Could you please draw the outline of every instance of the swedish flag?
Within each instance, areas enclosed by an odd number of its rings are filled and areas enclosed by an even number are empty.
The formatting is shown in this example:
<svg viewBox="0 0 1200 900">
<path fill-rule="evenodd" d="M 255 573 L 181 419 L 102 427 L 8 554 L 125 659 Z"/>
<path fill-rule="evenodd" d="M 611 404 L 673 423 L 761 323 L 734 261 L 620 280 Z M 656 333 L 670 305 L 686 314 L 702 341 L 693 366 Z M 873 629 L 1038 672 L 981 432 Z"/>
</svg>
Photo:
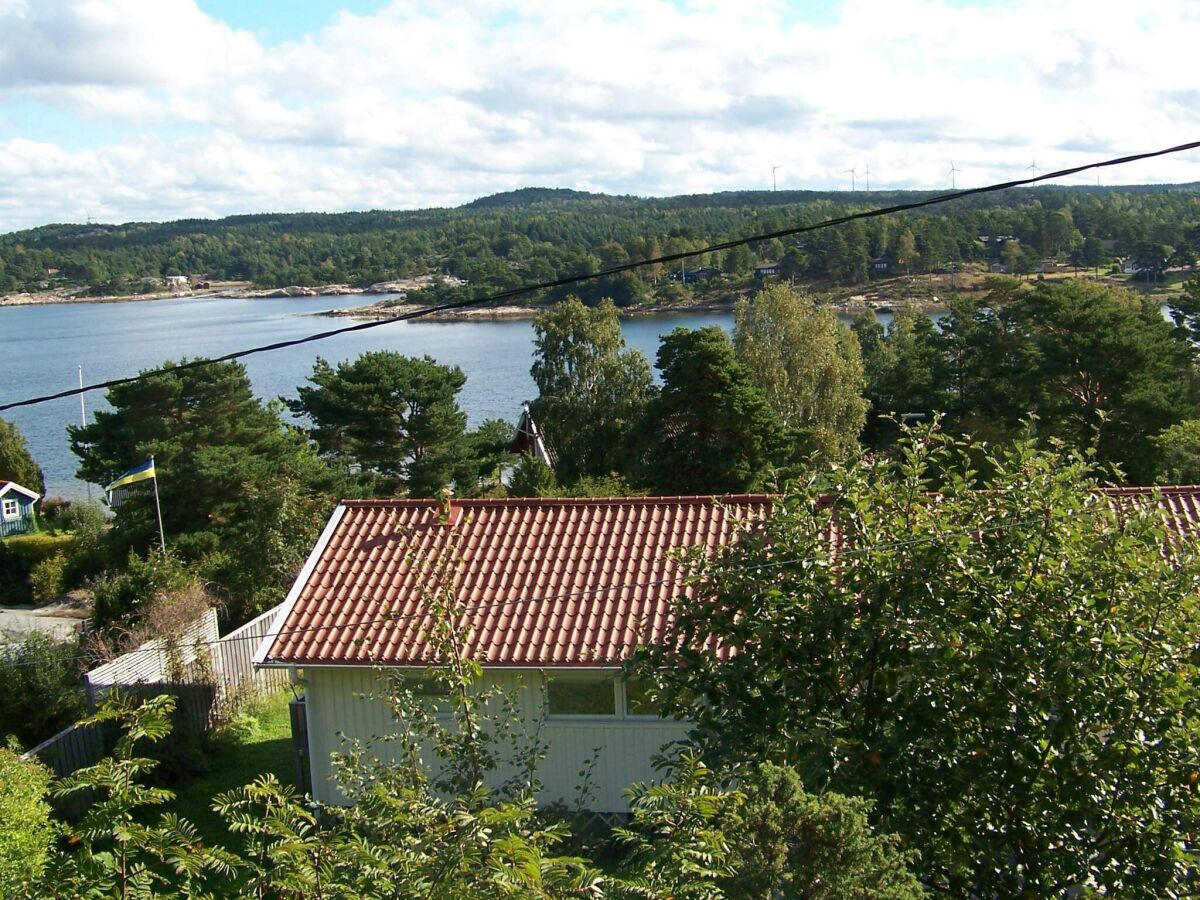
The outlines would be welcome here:
<svg viewBox="0 0 1200 900">
<path fill-rule="evenodd" d="M 113 481 L 104 487 L 104 491 L 109 494 L 115 489 L 123 487 L 146 480 L 156 479 L 156 474 L 154 461 L 152 456 L 143 463 L 124 472 Z"/>
</svg>

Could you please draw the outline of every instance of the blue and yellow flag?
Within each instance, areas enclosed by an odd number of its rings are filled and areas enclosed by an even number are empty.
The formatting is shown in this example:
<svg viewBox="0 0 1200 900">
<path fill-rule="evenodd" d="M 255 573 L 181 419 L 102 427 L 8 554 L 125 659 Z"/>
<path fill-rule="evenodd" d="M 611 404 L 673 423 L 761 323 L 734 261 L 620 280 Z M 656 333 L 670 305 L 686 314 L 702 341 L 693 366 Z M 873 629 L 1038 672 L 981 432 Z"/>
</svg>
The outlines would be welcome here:
<svg viewBox="0 0 1200 900">
<path fill-rule="evenodd" d="M 123 487 L 146 480 L 155 479 L 156 475 L 153 456 L 143 463 L 124 472 L 104 488 L 105 493 L 110 493 L 115 489 Z"/>
</svg>

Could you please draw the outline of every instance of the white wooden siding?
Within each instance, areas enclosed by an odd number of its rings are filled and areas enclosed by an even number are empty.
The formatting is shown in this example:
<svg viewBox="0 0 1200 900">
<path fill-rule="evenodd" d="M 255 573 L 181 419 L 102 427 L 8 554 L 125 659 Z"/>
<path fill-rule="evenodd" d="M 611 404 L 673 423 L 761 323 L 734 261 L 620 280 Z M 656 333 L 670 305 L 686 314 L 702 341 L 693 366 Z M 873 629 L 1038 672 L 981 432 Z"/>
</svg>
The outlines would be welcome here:
<svg viewBox="0 0 1200 900">
<path fill-rule="evenodd" d="M 560 801 L 572 807 L 576 802 L 580 770 L 596 755 L 590 778 L 595 788 L 589 808 L 599 812 L 626 812 L 628 808 L 622 792 L 632 783 L 657 780 L 662 775 L 652 768 L 652 759 L 667 744 L 685 738 L 690 724 L 678 721 L 640 718 L 636 719 L 547 719 L 542 726 L 542 738 L 549 748 L 537 774 L 544 787 L 538 801 L 544 804 Z M 378 671 L 367 668 L 313 668 L 303 669 L 314 799 L 330 804 L 346 801 L 331 779 L 331 756 L 344 751 L 351 740 L 369 741 L 400 729 L 382 695 L 386 691 Z M 535 671 L 494 671 L 485 673 L 483 687 L 495 685 L 518 692 L 520 713 L 528 723 L 536 723 L 543 700 L 542 675 Z M 393 745 L 384 741 L 373 748 L 378 758 L 390 760 Z M 509 773 L 496 772 L 497 781 Z"/>
</svg>

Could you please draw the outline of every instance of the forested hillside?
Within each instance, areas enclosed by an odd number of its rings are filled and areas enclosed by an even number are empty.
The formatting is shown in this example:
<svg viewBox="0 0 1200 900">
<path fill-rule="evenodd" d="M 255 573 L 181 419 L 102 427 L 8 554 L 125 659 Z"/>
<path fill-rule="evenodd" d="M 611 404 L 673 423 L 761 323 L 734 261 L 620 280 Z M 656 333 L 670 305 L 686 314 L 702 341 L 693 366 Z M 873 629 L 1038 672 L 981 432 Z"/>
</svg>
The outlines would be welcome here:
<svg viewBox="0 0 1200 900">
<path fill-rule="evenodd" d="M 203 275 L 212 280 L 248 281 L 263 287 L 341 283 L 360 285 L 431 272 L 458 276 L 479 291 L 509 288 L 702 247 L 717 241 L 821 221 L 826 218 L 933 196 L 917 192 L 741 192 L 648 199 L 531 188 L 481 199 L 460 208 L 330 214 L 267 214 L 162 223 L 52 225 L 0 236 L 0 293 L 80 285 L 93 294 L 137 293 L 160 287 L 163 275 Z M 699 259 L 689 265 L 714 267 L 725 275 L 746 276 L 761 262 L 779 263 L 782 274 L 835 285 L 859 285 L 878 273 L 871 260 L 885 257 L 892 273 L 936 271 L 963 261 L 992 259 L 1013 273 L 1032 272 L 1047 258 L 1092 268 L 1123 257 L 1151 270 L 1192 263 L 1200 250 L 1200 194 L 1193 185 L 1114 187 L 1042 187 L 967 198 L 905 216 L 890 216 L 822 231 L 787 243 L 776 240 Z M 588 286 L 587 290 L 626 306 L 647 299 L 647 289 L 666 284 L 660 266 Z M 981 239 L 1013 236 L 1007 247 Z"/>
</svg>

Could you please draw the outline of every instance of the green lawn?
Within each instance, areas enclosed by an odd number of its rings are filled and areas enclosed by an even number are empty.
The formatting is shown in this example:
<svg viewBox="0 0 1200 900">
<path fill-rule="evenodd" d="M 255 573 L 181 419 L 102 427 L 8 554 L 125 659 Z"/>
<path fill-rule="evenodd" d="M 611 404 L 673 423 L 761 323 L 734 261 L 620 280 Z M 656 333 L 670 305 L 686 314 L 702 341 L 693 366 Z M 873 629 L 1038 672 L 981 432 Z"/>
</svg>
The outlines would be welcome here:
<svg viewBox="0 0 1200 900">
<path fill-rule="evenodd" d="M 227 831 L 222 820 L 211 808 L 213 798 L 218 794 L 250 782 L 261 774 L 272 773 L 284 784 L 295 785 L 295 763 L 291 742 L 288 702 L 292 697 L 291 691 L 282 691 L 265 697 L 250 704 L 240 712 L 231 725 L 215 735 L 208 753 L 209 771 L 187 781 L 167 785 L 176 795 L 175 801 L 159 809 L 178 814 L 196 826 L 206 843 L 228 846 L 236 843 L 237 837 Z"/>
</svg>

